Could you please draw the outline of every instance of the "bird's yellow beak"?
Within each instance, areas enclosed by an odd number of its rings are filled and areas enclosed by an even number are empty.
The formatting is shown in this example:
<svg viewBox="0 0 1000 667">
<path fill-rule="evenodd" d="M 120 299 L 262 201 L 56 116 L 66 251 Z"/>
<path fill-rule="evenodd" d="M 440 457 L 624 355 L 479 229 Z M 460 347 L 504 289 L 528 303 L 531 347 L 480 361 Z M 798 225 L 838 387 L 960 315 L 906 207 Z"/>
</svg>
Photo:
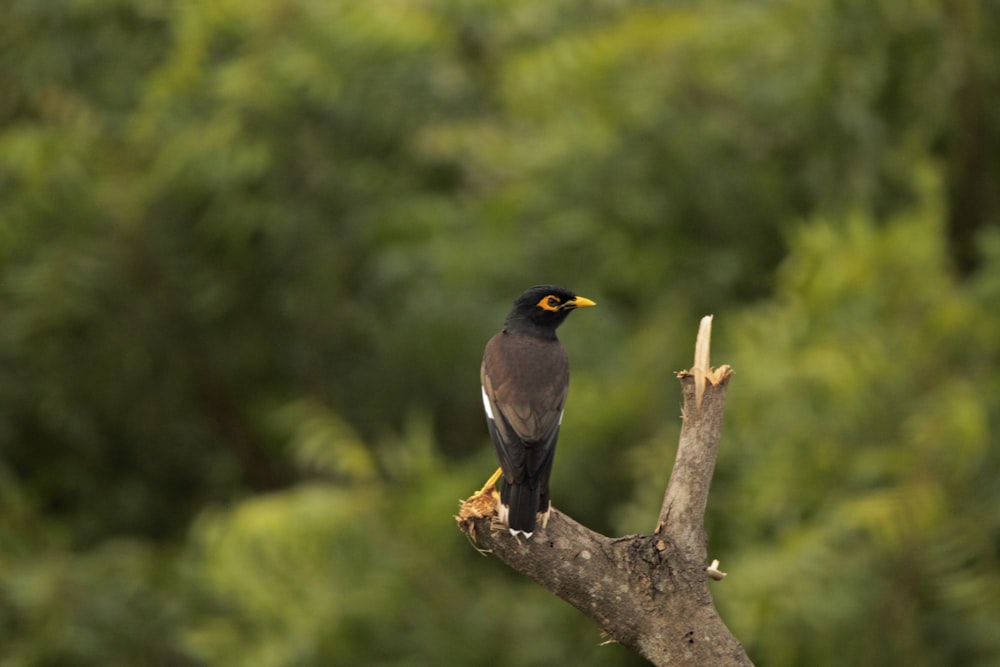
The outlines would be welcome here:
<svg viewBox="0 0 1000 667">
<path fill-rule="evenodd" d="M 582 296 L 578 296 L 573 299 L 568 301 L 563 304 L 563 308 L 574 308 L 596 306 L 597 304 L 592 300 Z"/>
</svg>

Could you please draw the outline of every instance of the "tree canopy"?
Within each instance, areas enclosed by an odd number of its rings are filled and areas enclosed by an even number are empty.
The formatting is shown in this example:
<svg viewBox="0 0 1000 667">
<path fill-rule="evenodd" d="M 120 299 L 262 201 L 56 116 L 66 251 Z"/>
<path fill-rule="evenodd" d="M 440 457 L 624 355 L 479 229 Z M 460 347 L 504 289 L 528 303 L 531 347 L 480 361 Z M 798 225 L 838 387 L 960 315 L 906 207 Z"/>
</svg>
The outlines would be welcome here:
<svg viewBox="0 0 1000 667">
<path fill-rule="evenodd" d="M 655 523 L 679 425 L 674 371 L 687 366 L 698 316 L 716 313 L 715 360 L 736 368 L 709 510 L 709 550 L 731 575 L 712 589 L 725 621 L 759 664 L 995 665 L 1000 654 L 1000 241 L 1000 7 L 971 0 L 766 0 L 762 2 L 393 0 L 179 0 L 6 0 L 0 25 L 0 659 L 8 665 L 638 665 L 572 608 L 471 550 L 450 520 L 457 504 L 495 468 L 477 388 L 481 350 L 522 288 L 535 283 L 563 283 L 600 304 L 563 333 L 574 375 L 552 484 L 554 505 L 607 535 L 649 531 Z"/>
</svg>

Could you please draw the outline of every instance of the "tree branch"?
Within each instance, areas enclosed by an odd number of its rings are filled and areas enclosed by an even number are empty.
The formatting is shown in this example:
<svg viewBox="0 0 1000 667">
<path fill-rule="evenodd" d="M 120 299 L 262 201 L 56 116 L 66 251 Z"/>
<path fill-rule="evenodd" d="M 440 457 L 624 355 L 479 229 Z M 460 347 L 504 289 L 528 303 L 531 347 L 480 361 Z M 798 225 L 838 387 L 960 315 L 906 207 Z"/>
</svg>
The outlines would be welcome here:
<svg viewBox="0 0 1000 667">
<path fill-rule="evenodd" d="M 679 373 L 684 399 L 682 414 L 683 422 L 675 462 L 665 494 L 655 532 L 669 534 L 678 544 L 690 549 L 691 558 L 706 558 L 706 536 L 704 530 L 704 519 L 709 491 L 720 441 L 726 390 L 732 371 L 727 365 L 713 371 L 710 366 L 710 344 L 712 317 L 708 315 L 701 320 L 697 339 L 694 363 L 690 370 Z M 706 383 L 713 388 L 708 392 Z"/>
<path fill-rule="evenodd" d="M 634 650 L 656 665 L 682 665 L 747 666 L 752 664 L 743 649 L 719 617 L 708 590 L 708 578 L 722 578 L 713 562 L 713 575 L 706 568 L 705 506 L 718 450 L 726 389 L 731 372 L 726 366 L 714 371 L 708 365 L 708 343 L 712 319 L 702 320 L 694 368 L 678 374 L 684 395 L 683 421 L 676 461 L 664 498 L 656 531 L 650 535 L 634 535 L 613 539 L 597 534 L 553 508 L 548 523 L 529 539 L 518 539 L 495 526 L 495 494 L 487 490 L 464 501 L 458 519 L 460 527 L 480 549 L 491 552 L 512 568 L 528 576 L 597 621 L 610 638 Z"/>
</svg>

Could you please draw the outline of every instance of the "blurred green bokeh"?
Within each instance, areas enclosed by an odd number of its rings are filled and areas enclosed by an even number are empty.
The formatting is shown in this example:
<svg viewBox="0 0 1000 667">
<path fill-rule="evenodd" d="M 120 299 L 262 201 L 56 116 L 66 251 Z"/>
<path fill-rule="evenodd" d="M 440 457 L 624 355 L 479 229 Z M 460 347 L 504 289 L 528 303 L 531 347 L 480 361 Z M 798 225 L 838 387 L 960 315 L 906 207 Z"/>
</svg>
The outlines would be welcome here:
<svg viewBox="0 0 1000 667">
<path fill-rule="evenodd" d="M 689 364 L 698 316 L 716 313 L 714 361 L 736 367 L 708 518 L 711 553 L 731 576 L 711 587 L 723 616 L 758 665 L 1000 665 L 1000 165 L 1000 4 L 970 0 L 599 1 L 594 3 L 466 0 L 5 0 L 0 23 L 0 666 L 644 665 L 568 605 L 469 547 L 450 517 L 495 466 L 479 403 L 480 352 L 520 289 L 539 282 L 563 283 L 600 303 L 560 330 L 573 364 L 573 382 L 553 483 L 556 506 L 607 535 L 652 529 L 675 451 L 680 395 L 671 373 Z"/>
</svg>

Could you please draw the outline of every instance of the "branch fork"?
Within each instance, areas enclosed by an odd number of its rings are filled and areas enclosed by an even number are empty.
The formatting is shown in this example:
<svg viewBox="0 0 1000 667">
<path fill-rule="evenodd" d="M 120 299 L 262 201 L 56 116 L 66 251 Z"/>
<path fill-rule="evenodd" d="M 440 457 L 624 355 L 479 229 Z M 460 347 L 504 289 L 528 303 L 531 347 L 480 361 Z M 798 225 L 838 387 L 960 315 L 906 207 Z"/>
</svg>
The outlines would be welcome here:
<svg viewBox="0 0 1000 667">
<path fill-rule="evenodd" d="M 497 498 L 491 483 L 462 503 L 455 520 L 480 552 L 489 552 L 595 619 L 606 632 L 609 641 L 630 647 L 655 665 L 715 665 L 720 667 L 752 665 L 742 647 L 721 620 L 712 601 L 707 582 L 724 578 L 717 559 L 708 565 L 704 516 L 720 440 L 725 394 L 732 371 L 727 365 L 713 370 L 709 362 L 712 316 L 706 316 L 700 323 L 693 368 L 678 373 L 684 398 L 682 427 L 676 457 L 654 533 L 610 539 L 587 528 L 554 508 L 550 511 L 549 523 L 528 540 L 515 540 L 505 531 L 491 530 Z"/>
</svg>

